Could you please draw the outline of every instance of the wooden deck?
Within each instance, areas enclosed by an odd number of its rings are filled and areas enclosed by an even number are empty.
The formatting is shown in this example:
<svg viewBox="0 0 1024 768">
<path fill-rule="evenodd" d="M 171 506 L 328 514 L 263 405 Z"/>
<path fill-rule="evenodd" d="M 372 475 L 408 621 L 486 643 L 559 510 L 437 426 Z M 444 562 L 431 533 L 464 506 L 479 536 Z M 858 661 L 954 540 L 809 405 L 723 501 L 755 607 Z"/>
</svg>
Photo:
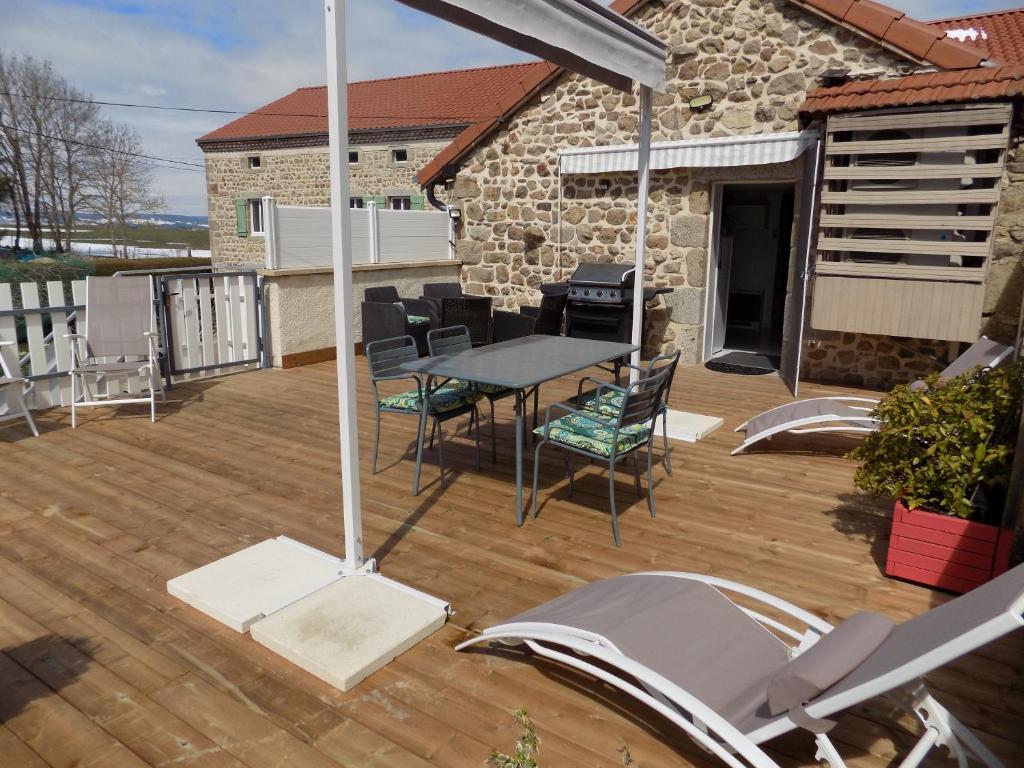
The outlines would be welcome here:
<svg viewBox="0 0 1024 768">
<path fill-rule="evenodd" d="M 380 474 L 370 475 L 372 412 L 364 365 L 360 369 L 365 545 L 387 575 L 450 600 L 457 612 L 444 629 L 345 695 L 166 595 L 165 580 L 268 537 L 286 534 L 323 549 L 341 554 L 334 367 L 326 364 L 287 371 L 255 372 L 178 386 L 154 426 L 137 411 L 90 411 L 74 433 L 64 410 L 41 414 L 38 440 L 16 425 L 0 428 L 0 766 L 195 766 L 415 768 L 482 765 L 492 749 L 511 750 L 516 734 L 510 712 L 527 706 L 542 738 L 542 767 L 621 765 L 617 749 L 626 742 L 638 767 L 716 765 L 653 713 L 581 675 L 512 651 L 456 654 L 451 647 L 470 633 L 593 579 L 645 568 L 689 570 L 736 579 L 777 593 L 834 621 L 866 608 L 904 619 L 946 598 L 939 594 L 882 577 L 887 512 L 852 488 L 852 465 L 838 455 L 847 443 L 777 441 L 770 451 L 730 458 L 738 437 L 731 431 L 744 417 L 788 398 L 779 380 L 680 369 L 673 397 L 678 408 L 727 417 L 727 427 L 697 445 L 675 444 L 673 477 L 656 467 L 658 518 L 651 519 L 625 473 L 619 486 L 623 547 L 612 546 L 604 475 L 592 467 L 579 476 L 575 502 L 567 501 L 560 457 L 553 455 L 541 479 L 542 516 L 520 529 L 514 526 L 510 405 L 498 403 L 500 462 L 474 473 L 470 444 L 462 435 L 450 442 L 451 483 L 442 491 L 431 453 L 420 498 L 410 496 L 415 419 L 385 415 Z M 939 698 L 1012 766 L 1024 765 L 1024 635 L 991 646 L 930 678 Z M 834 733 L 852 766 L 886 767 L 913 742 L 903 730 L 887 726 L 888 705 L 880 700 L 846 716 Z M 790 736 L 771 745 L 781 765 L 815 765 L 809 739 Z M 558 382 L 541 393 L 546 402 L 567 394 L 571 382 Z M 937 754 L 928 765 L 949 765 Z"/>
</svg>

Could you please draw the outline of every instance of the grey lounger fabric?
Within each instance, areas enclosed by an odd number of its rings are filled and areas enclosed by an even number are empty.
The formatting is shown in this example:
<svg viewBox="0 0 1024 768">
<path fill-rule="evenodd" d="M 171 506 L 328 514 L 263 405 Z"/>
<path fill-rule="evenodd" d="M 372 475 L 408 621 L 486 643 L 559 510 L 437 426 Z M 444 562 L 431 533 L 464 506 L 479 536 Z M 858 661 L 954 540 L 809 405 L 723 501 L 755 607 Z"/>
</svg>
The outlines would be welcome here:
<svg viewBox="0 0 1024 768">
<path fill-rule="evenodd" d="M 531 622 L 558 624 L 593 633 L 609 640 L 622 654 L 639 662 L 689 691 L 738 726 L 766 702 L 766 688 L 751 693 L 752 681 L 765 681 L 784 668 L 790 659 L 787 646 L 751 619 L 719 591 L 705 584 L 666 576 L 638 574 L 591 583 L 510 620 L 508 624 Z"/>
<path fill-rule="evenodd" d="M 960 355 L 948 366 L 940 372 L 940 378 L 944 381 L 957 377 L 978 368 L 988 368 L 995 367 L 1008 360 L 1012 354 L 1013 347 L 996 342 L 983 336 Z M 910 386 L 912 390 L 922 390 L 928 386 L 921 380 L 913 382 Z"/>
<path fill-rule="evenodd" d="M 151 279 L 147 276 L 124 276 L 114 278 L 90 277 L 87 281 L 87 307 L 85 336 L 89 353 L 94 357 L 148 356 L 150 351 L 146 333 L 153 330 L 153 312 Z"/>
</svg>

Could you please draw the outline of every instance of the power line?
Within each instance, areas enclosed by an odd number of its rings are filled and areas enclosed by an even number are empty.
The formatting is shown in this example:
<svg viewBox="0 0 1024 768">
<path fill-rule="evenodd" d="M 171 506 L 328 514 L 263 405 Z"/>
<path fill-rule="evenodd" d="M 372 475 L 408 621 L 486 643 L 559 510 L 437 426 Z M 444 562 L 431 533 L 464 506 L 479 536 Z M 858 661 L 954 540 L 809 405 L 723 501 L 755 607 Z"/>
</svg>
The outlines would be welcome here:
<svg viewBox="0 0 1024 768">
<path fill-rule="evenodd" d="M 255 110 L 250 112 L 233 110 L 174 106 L 131 103 L 49 96 L 32 96 L 4 91 L 0 91 L 0 95 L 21 98 L 116 107 L 192 113 L 201 113 L 243 116 L 252 115 L 327 119 L 328 115 L 319 113 L 299 113 Z M 468 116 L 438 115 L 390 115 L 356 114 L 350 112 L 350 118 L 387 120 L 410 119 L 446 120 L 472 123 L 482 119 L 498 119 L 497 115 Z"/>
<path fill-rule="evenodd" d="M 147 160 L 183 166 L 182 170 L 193 168 L 205 170 L 205 165 L 201 164 L 127 151 L 67 138 L 56 137 L 39 132 L 0 123 L 0 128 L 26 134 L 53 141 L 60 141 L 84 147 Z"/>
</svg>

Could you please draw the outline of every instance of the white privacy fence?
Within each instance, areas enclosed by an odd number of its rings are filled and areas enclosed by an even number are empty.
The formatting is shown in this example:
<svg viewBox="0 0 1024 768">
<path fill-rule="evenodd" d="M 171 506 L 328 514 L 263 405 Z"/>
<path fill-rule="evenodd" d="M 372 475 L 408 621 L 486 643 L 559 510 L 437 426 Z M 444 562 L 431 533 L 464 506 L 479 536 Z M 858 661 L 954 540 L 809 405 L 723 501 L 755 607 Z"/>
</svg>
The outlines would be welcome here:
<svg viewBox="0 0 1024 768">
<path fill-rule="evenodd" d="M 263 313 L 262 286 L 255 272 L 179 274 L 155 275 L 162 371 L 166 384 L 215 374 L 266 367 L 265 320 Z M 70 405 L 71 342 L 65 335 L 85 327 L 86 282 L 82 280 L 69 283 L 50 281 L 42 293 L 36 283 L 19 283 L 20 302 L 15 300 L 14 284 L 0 282 L 0 341 L 17 341 L 14 347 L 0 347 L 12 372 L 31 381 L 26 403 L 34 410 Z M 136 392 L 141 384 L 136 376 L 121 380 L 111 379 L 100 387 L 100 394 L 106 394 L 106 386 Z M 0 416 L 7 410 L 4 395 L 0 393 Z"/>
<path fill-rule="evenodd" d="M 373 264 L 445 260 L 454 258 L 454 220 L 444 211 L 409 211 L 383 210 L 371 201 L 365 209 L 351 209 L 353 264 Z M 330 208 L 324 207 L 279 206 L 273 198 L 264 198 L 266 265 L 268 269 L 284 269 L 325 267 L 332 265 Z"/>
</svg>

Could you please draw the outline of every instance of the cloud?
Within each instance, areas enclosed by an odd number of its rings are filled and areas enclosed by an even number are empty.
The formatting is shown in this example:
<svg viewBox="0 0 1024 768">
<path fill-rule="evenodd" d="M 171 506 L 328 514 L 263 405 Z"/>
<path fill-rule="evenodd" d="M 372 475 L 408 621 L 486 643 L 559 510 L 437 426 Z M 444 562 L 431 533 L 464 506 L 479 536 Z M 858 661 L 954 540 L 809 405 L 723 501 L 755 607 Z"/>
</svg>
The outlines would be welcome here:
<svg viewBox="0 0 1024 768">
<path fill-rule="evenodd" d="M 0 50 L 50 57 L 56 69 L 76 85 L 100 99 L 249 111 L 301 86 L 325 83 L 323 5 L 315 0 L 31 0 L 0 0 Z M 525 60 L 524 55 L 436 20 L 389 0 L 347 0 L 349 79 L 356 80 Z M 131 124 L 142 135 L 147 153 L 177 159 L 201 161 L 195 138 L 230 120 L 230 116 L 106 108 L 109 118 Z M 207 212 L 203 173 L 156 169 L 156 185 L 167 200 L 169 212 L 200 214 Z M 1021 0 L 888 0 L 921 19 L 1017 5 Z"/>
<path fill-rule="evenodd" d="M 325 38 L 322 5 L 314 0 L 286 3 L 275 0 L 234 0 L 210 3 L 205 0 L 77 0 L 0 0 L 0 50 L 49 57 L 57 71 L 77 86 L 104 100 L 250 111 L 299 87 L 325 83 Z M 349 79 L 355 80 L 523 60 L 523 55 L 404 8 L 391 0 L 348 0 L 348 49 Z M 230 120 L 232 116 L 111 108 L 103 108 L 109 118 L 130 124 L 142 134 L 147 154 L 197 162 L 203 160 L 194 139 Z M 173 213 L 203 214 L 207 211 L 204 174 L 155 168 L 155 183 Z"/>
</svg>

